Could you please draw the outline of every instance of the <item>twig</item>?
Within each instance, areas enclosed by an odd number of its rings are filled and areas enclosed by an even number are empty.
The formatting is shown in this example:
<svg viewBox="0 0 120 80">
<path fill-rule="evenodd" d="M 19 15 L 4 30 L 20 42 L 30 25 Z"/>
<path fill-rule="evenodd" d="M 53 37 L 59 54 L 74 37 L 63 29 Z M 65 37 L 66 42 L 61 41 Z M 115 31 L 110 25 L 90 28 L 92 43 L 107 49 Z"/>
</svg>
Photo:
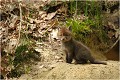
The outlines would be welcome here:
<svg viewBox="0 0 120 80">
<path fill-rule="evenodd" d="M 117 46 L 117 42 L 119 44 L 120 37 L 118 37 L 118 38 L 114 44 L 106 51 L 104 52 L 106 53 L 110 51 L 116 44 Z"/>
<path fill-rule="evenodd" d="M 20 37 L 21 28 L 22 24 L 22 11 L 21 6 L 21 2 L 19 3 L 20 15 L 20 23 L 19 30 L 19 34 L 16 47 L 16 49 L 19 43 Z"/>
<path fill-rule="evenodd" d="M 44 34 L 55 25 L 56 21 L 52 24 L 52 25 L 45 30 L 46 31 L 42 33 Z M 58 22 L 58 19 L 57 20 Z"/>
</svg>

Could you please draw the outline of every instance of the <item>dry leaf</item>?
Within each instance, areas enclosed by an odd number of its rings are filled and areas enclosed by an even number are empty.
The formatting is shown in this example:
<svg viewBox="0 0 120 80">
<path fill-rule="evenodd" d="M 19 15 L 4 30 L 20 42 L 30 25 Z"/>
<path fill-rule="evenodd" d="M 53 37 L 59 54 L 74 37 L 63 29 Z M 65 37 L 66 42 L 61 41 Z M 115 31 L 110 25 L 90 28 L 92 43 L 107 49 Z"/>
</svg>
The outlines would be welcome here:
<svg viewBox="0 0 120 80">
<path fill-rule="evenodd" d="M 35 51 L 40 52 L 44 51 L 43 50 L 39 48 L 36 48 Z"/>
<path fill-rule="evenodd" d="M 53 29 L 50 36 L 52 39 L 52 40 L 57 39 L 55 40 L 59 39 L 58 36 L 58 29 Z"/>
<path fill-rule="evenodd" d="M 46 12 L 44 11 L 39 11 L 39 16 L 43 15 L 41 14 L 46 14 Z"/>
<path fill-rule="evenodd" d="M 48 15 L 46 14 L 42 14 L 41 17 L 42 19 L 46 17 Z"/>
<path fill-rule="evenodd" d="M 14 39 L 10 39 L 8 50 L 8 52 L 12 53 L 12 52 L 17 44 L 17 39 L 13 38 Z"/>
<path fill-rule="evenodd" d="M 13 16 L 13 20 L 12 18 L 10 25 L 8 26 L 11 28 L 15 28 L 15 24 L 18 19 L 18 16 Z"/>
<path fill-rule="evenodd" d="M 31 24 L 30 27 L 31 30 L 34 30 L 36 28 L 36 24 Z"/>
<path fill-rule="evenodd" d="M 39 68 L 43 68 L 44 66 L 45 65 L 41 65 L 40 67 L 39 65 Z"/>
<path fill-rule="evenodd" d="M 54 13 L 49 13 L 45 19 L 45 20 L 49 20 L 53 18 L 56 14 L 58 12 L 52 12 Z"/>
</svg>

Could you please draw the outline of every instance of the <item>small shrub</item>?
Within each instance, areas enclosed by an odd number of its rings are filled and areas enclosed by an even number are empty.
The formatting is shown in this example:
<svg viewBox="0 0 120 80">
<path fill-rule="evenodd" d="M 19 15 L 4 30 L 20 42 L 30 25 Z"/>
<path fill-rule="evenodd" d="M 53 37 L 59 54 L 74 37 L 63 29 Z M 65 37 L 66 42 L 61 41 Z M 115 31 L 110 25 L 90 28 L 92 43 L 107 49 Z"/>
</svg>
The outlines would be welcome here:
<svg viewBox="0 0 120 80">
<path fill-rule="evenodd" d="M 95 45 L 93 44 L 97 43 L 96 46 L 97 46 L 101 43 L 105 44 L 108 39 L 107 35 L 103 29 L 103 25 L 102 27 L 99 23 L 99 21 L 90 20 L 89 18 L 87 19 L 83 21 L 82 21 L 75 19 L 69 19 L 66 21 L 66 25 L 67 27 L 72 26 L 72 31 L 73 35 L 75 38 L 75 39 L 79 40 L 84 43 L 90 47 L 94 48 Z"/>
<path fill-rule="evenodd" d="M 92 28 L 91 30 L 90 25 L 94 25 L 92 23 L 88 22 L 84 21 L 86 22 L 83 22 L 79 20 L 75 19 L 77 20 L 69 19 L 66 21 L 66 25 L 68 26 L 72 26 L 72 31 L 75 37 L 75 38 L 79 39 L 77 38 L 82 38 L 86 36 L 88 34 L 92 32 Z"/>
<path fill-rule="evenodd" d="M 15 52 L 14 61 L 13 59 L 13 64 L 15 68 L 13 69 L 11 73 L 12 73 L 11 77 L 12 76 L 17 77 L 21 75 L 23 73 L 28 73 L 30 69 L 30 62 L 31 64 L 32 60 L 36 60 L 34 61 L 38 60 L 36 61 L 40 60 L 40 54 L 35 51 L 34 48 L 31 47 L 31 45 L 25 44 L 26 45 L 20 44 L 22 45 L 18 46 Z M 16 74 L 13 74 L 14 72 Z"/>
</svg>

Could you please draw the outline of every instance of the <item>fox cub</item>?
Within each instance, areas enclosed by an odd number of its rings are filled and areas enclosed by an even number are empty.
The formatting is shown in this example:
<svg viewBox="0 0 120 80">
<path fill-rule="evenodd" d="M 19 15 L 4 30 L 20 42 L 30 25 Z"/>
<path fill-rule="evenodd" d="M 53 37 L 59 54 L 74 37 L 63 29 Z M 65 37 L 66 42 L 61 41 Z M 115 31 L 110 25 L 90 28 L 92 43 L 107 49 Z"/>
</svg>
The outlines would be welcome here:
<svg viewBox="0 0 120 80">
<path fill-rule="evenodd" d="M 76 41 L 73 37 L 72 39 L 72 34 L 70 30 L 71 29 L 65 28 L 67 27 L 62 27 L 61 29 L 60 27 L 59 34 L 62 44 L 63 48 L 66 54 L 66 61 L 67 63 L 71 63 L 74 58 L 76 64 L 84 64 L 88 62 L 89 61 L 91 62 L 89 63 L 96 64 L 105 64 L 105 65 L 108 63 L 104 62 L 95 60 L 92 56 L 91 53 L 90 49 L 86 46 L 80 42 Z"/>
</svg>

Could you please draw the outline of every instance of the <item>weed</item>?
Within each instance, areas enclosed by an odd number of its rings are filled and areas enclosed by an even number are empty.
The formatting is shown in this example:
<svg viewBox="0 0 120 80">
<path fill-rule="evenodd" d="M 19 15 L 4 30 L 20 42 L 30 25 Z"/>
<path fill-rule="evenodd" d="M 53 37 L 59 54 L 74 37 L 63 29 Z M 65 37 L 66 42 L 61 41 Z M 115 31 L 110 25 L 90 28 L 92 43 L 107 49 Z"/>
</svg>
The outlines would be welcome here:
<svg viewBox="0 0 120 80">
<path fill-rule="evenodd" d="M 72 26 L 72 31 L 74 35 L 78 35 L 79 33 L 79 36 L 84 36 L 92 32 L 92 29 L 90 27 L 91 23 L 87 22 L 83 22 L 79 20 L 75 19 L 76 20 L 70 19 L 69 18 L 66 22 L 67 27 L 68 26 Z"/>
</svg>

